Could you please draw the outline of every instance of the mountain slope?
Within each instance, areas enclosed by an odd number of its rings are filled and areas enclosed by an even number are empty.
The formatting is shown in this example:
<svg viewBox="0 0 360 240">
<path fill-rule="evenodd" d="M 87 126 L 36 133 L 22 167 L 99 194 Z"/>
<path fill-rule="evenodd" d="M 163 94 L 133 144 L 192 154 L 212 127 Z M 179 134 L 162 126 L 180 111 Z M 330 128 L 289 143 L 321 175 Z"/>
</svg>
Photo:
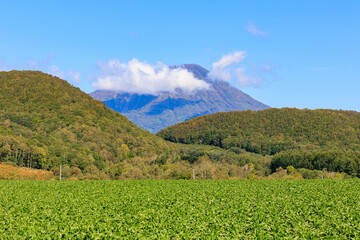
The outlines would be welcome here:
<svg viewBox="0 0 360 240">
<path fill-rule="evenodd" d="M 50 169 L 61 164 L 67 164 L 73 167 L 97 171 L 135 156 L 149 158 L 170 149 L 170 145 L 163 140 L 139 128 L 125 117 L 109 109 L 101 102 L 95 100 L 77 88 L 73 87 L 65 81 L 44 73 L 32 71 L 13 71 L 9 72 L 0 72 L 0 162 L 13 162 L 20 166 L 26 166 L 36 168 Z"/>
<path fill-rule="evenodd" d="M 217 146 L 226 149 L 230 149 L 236 152 L 245 151 L 267 155 L 274 155 L 271 167 L 273 171 L 279 167 L 286 167 L 292 165 L 299 168 L 320 169 L 326 168 L 332 171 L 342 171 L 352 174 L 360 175 L 360 113 L 352 111 L 322 110 L 303 110 L 286 108 L 284 109 L 271 109 L 260 111 L 249 111 L 220 113 L 199 117 L 167 128 L 159 132 L 158 135 L 169 141 L 190 144 L 201 144 Z"/>
<path fill-rule="evenodd" d="M 247 148 L 248 141 L 254 146 L 248 151 L 266 154 L 273 154 L 277 152 L 277 149 L 272 150 L 270 145 L 260 145 L 262 141 L 279 144 L 281 142 L 285 143 L 284 148 L 306 147 L 308 143 L 314 147 L 333 146 L 358 146 L 360 143 L 360 113 L 352 111 L 322 110 L 304 110 L 286 108 L 282 109 L 269 109 L 261 111 L 238 111 L 223 113 L 218 113 L 192 119 L 186 122 L 169 127 L 157 133 L 167 140 L 189 144 L 194 143 L 219 146 L 225 148 L 236 146 Z"/>
<path fill-rule="evenodd" d="M 218 112 L 224 112 L 238 110 L 262 110 L 270 107 L 258 101 L 224 81 L 212 81 L 207 78 L 208 70 L 198 65 L 192 64 L 183 64 L 185 65 L 173 66 L 169 68 L 184 68 L 193 73 L 195 77 L 209 83 L 211 86 L 209 90 L 199 90 L 189 94 L 179 89 L 174 93 L 165 92 L 158 95 L 149 95 L 100 90 L 95 91 L 89 94 L 96 99 L 104 102 L 110 108 L 121 113 L 142 128 L 154 133 L 166 127 L 195 117 Z"/>
</svg>

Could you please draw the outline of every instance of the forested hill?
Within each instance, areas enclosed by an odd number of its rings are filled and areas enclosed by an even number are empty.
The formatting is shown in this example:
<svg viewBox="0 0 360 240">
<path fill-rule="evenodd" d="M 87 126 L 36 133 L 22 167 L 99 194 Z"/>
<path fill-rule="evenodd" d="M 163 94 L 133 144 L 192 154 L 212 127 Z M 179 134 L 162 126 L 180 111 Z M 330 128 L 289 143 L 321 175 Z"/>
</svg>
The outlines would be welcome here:
<svg viewBox="0 0 360 240">
<path fill-rule="evenodd" d="M 292 148 L 347 147 L 358 148 L 360 141 L 360 113 L 352 111 L 322 110 L 305 110 L 286 108 L 281 109 L 271 109 L 259 111 L 242 111 L 223 113 L 218 113 L 197 118 L 172 126 L 161 131 L 158 135 L 167 140 L 188 144 L 193 143 L 219 146 L 223 148 L 239 147 L 251 152 L 266 154 L 274 154 L 282 150 Z"/>
<path fill-rule="evenodd" d="M 19 166 L 26 166 L 36 168 L 50 169 L 61 164 L 66 164 L 83 170 L 88 168 L 87 172 L 96 171 L 103 169 L 126 159 L 136 157 L 150 157 L 169 149 L 169 143 L 141 129 L 120 114 L 109 109 L 101 102 L 94 99 L 77 88 L 72 86 L 65 81 L 50 75 L 35 71 L 13 71 L 9 72 L 0 72 L 0 162 L 12 162 Z"/>
<path fill-rule="evenodd" d="M 58 166 L 63 164 L 63 176 L 68 179 L 102 179 L 183 178 L 190 179 L 192 170 L 195 169 L 197 178 L 225 178 L 229 177 L 244 178 L 251 174 L 266 176 L 280 167 L 294 166 L 296 168 L 320 169 L 326 168 L 331 171 L 342 172 L 360 177 L 360 113 L 347 111 L 283 109 L 222 113 L 195 118 L 187 122 L 170 127 L 158 134 L 164 138 L 175 142 L 214 145 L 207 146 L 174 144 L 141 129 L 124 117 L 65 81 L 50 75 L 33 71 L 0 72 L 0 163 L 49 170 L 56 175 L 59 171 Z M 307 171 L 299 170 L 304 178 L 309 178 Z"/>
<path fill-rule="evenodd" d="M 160 131 L 158 135 L 169 141 L 191 144 L 201 144 L 218 146 L 225 149 L 230 149 L 236 152 L 244 151 L 269 155 L 274 155 L 272 162 L 272 170 L 280 166 L 285 167 L 290 165 L 312 169 L 328 168 L 334 171 L 356 172 L 360 175 L 360 113 L 353 111 L 331 110 L 305 110 L 286 108 L 281 109 L 270 109 L 259 111 L 243 111 L 214 114 L 195 118 L 183 123 L 172 126 Z"/>
</svg>

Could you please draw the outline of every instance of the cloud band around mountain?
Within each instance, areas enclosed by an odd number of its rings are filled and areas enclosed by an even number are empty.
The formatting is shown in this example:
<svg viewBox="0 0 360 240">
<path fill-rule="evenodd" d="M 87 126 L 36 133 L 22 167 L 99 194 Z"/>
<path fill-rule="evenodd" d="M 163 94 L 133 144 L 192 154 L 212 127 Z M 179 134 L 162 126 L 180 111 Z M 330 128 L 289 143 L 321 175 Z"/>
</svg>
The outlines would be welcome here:
<svg viewBox="0 0 360 240">
<path fill-rule="evenodd" d="M 106 62 L 98 62 L 97 65 L 100 71 L 100 75 L 97 79 L 97 82 L 93 83 L 93 87 L 104 90 L 112 90 L 144 94 L 155 94 L 166 91 L 169 92 L 173 92 L 178 88 L 184 90 L 182 91 L 190 92 L 201 89 L 207 89 L 211 86 L 204 81 L 201 80 L 194 77 L 194 75 L 185 69 L 178 68 L 176 69 L 171 69 L 166 65 L 160 62 L 155 65 L 153 65 L 143 62 L 141 62 L 135 58 L 126 63 L 122 63 L 116 58 Z"/>
</svg>

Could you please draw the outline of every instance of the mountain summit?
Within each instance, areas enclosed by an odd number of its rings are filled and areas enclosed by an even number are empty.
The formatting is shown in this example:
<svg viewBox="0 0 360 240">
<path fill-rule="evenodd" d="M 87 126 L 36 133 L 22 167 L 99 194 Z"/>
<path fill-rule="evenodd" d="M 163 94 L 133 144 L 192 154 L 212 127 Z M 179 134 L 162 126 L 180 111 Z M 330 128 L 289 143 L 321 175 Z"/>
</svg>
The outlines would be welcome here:
<svg viewBox="0 0 360 240">
<path fill-rule="evenodd" d="M 217 80 L 212 82 L 207 76 L 208 70 L 196 64 L 184 64 L 182 65 L 170 66 L 171 69 L 182 68 L 187 70 L 192 73 L 197 78 L 210 84 L 210 88 L 205 90 L 199 90 L 189 93 L 178 89 L 174 92 L 163 92 L 156 95 L 121 92 L 105 90 L 97 90 L 89 94 L 96 99 L 104 102 L 110 108 L 123 114 L 140 127 L 149 131 L 155 133 L 167 127 L 190 119 L 195 117 L 218 112 L 223 112 L 239 110 L 260 110 L 269 108 L 270 107 L 256 100 L 233 86 L 227 82 Z"/>
</svg>

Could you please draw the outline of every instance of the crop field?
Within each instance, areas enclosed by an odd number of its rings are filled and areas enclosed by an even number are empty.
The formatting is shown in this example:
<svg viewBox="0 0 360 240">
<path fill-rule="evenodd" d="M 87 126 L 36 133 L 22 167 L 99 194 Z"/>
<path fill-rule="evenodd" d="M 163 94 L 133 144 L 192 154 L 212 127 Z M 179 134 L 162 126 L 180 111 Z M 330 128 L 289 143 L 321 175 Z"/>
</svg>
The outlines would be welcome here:
<svg viewBox="0 0 360 240">
<path fill-rule="evenodd" d="M 277 239 L 282 238 L 316 239 L 320 238 L 331 239 L 339 239 L 360 238 L 360 180 L 223 180 L 195 181 L 153 180 L 146 181 L 0 181 L 0 239 L 148 239 Z"/>
</svg>

